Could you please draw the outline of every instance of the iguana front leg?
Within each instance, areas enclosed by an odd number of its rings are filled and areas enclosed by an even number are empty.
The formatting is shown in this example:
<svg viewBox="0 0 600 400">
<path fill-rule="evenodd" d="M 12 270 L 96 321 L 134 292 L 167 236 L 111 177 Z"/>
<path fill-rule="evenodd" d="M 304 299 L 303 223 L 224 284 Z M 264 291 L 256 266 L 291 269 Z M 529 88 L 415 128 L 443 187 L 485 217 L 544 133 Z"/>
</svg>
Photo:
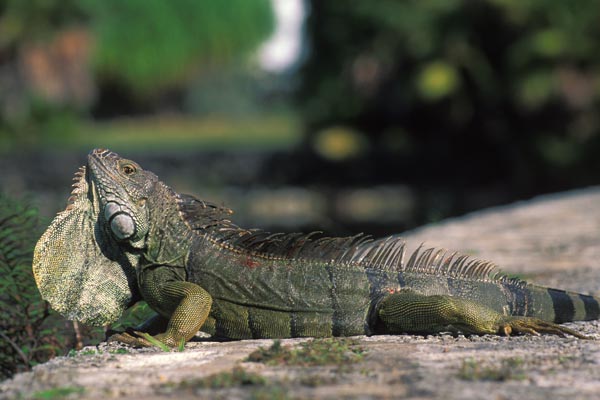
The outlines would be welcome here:
<svg viewBox="0 0 600 400">
<path fill-rule="evenodd" d="M 447 295 L 423 295 L 410 290 L 402 290 L 385 296 L 379 303 L 376 309 L 377 315 L 386 333 L 434 333 L 446 330 L 450 327 L 467 334 L 501 334 L 526 333 L 533 334 L 548 333 L 562 336 L 569 334 L 585 340 L 587 337 L 565 327 L 536 318 L 516 316 L 507 316 L 473 301 Z"/>
<path fill-rule="evenodd" d="M 164 323 L 165 317 L 168 321 L 165 332 L 154 335 L 154 338 L 171 347 L 177 347 L 182 341 L 187 342 L 195 335 L 206 320 L 209 314 L 212 302 L 212 298 L 208 292 L 194 283 L 178 280 L 170 267 L 158 267 L 145 274 L 140 283 L 140 287 L 142 295 L 152 309 L 158 312 L 161 317 L 155 317 L 153 322 Z M 123 342 L 135 346 L 153 346 L 150 342 L 141 336 L 139 332 L 132 331 L 114 335 L 109 339 Z M 156 324 L 144 324 L 149 329 Z"/>
</svg>

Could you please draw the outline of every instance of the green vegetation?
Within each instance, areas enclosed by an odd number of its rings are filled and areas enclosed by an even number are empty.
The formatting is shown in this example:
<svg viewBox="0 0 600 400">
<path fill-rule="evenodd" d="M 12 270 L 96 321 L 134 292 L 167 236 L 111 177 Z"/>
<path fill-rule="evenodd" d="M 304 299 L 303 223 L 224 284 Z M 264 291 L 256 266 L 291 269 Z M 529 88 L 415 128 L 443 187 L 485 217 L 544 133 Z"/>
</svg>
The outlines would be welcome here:
<svg viewBox="0 0 600 400">
<path fill-rule="evenodd" d="M 84 356 L 87 356 L 94 355 L 98 354 L 98 351 L 94 349 L 86 349 L 81 351 L 77 354 Z"/>
<path fill-rule="evenodd" d="M 311 340 L 300 344 L 296 349 L 289 346 L 282 346 L 280 340 L 275 340 L 269 349 L 261 347 L 248 356 L 247 361 L 264 363 L 268 365 L 281 365 L 279 364 L 302 366 L 337 365 L 345 365 L 358 362 L 364 357 L 364 350 L 356 339 L 342 338 L 326 338 Z"/>
<path fill-rule="evenodd" d="M 493 366 L 489 366 L 483 361 L 478 361 L 472 358 L 464 359 L 458 374 L 459 378 L 470 381 L 496 381 L 519 380 L 524 380 L 526 377 L 524 366 L 524 360 L 520 357 L 512 357 L 514 358 L 503 359 L 499 365 Z"/>
<path fill-rule="evenodd" d="M 199 119 L 189 118 L 155 118 L 131 120 L 116 120 L 104 123 L 86 125 L 82 127 L 81 134 L 76 137 L 68 144 L 83 149 L 89 149 L 101 145 L 116 150 L 134 147 L 144 150 L 155 150 L 162 149 L 183 150 L 193 148 L 207 150 L 226 149 L 230 150 L 241 149 L 253 149 L 270 150 L 290 148 L 300 141 L 300 130 L 294 117 L 288 114 L 275 114 L 242 119 L 231 119 L 215 117 Z"/>
<path fill-rule="evenodd" d="M 158 92 L 164 88 L 187 81 L 191 74 L 200 70 L 213 68 L 241 59 L 244 54 L 253 49 L 270 33 L 273 27 L 273 17 L 269 0 L 229 0 L 225 2 L 209 0 L 188 1 L 184 0 L 130 0 L 125 2 L 118 0 L 85 0 L 82 8 L 90 16 L 92 30 L 99 45 L 93 61 L 101 76 L 124 81 L 140 95 Z"/>
<path fill-rule="evenodd" d="M 225 150 L 248 149 L 265 151 L 292 148 L 302 140 L 298 122 L 291 114 L 281 113 L 279 114 L 263 115 L 237 119 L 229 119 L 222 117 L 199 118 L 179 117 L 124 119 L 98 123 L 86 122 L 72 122 L 69 136 L 59 129 L 53 134 L 49 134 L 31 139 L 27 147 L 33 149 L 59 147 L 63 149 L 86 152 L 95 147 L 106 147 L 116 151 L 125 151 L 134 148 L 138 151 L 188 151 L 194 149 L 205 150 Z M 0 132 L 0 153 L 23 150 L 23 143 L 3 138 Z"/>
<path fill-rule="evenodd" d="M 67 398 L 72 398 L 73 395 L 77 394 L 81 394 L 84 392 L 84 388 L 78 387 L 60 387 L 37 392 L 32 395 L 32 398 L 38 400 L 55 400 Z"/>
<path fill-rule="evenodd" d="M 121 115 L 141 112 L 146 114 L 167 104 L 170 110 L 183 110 L 189 87 L 204 76 L 236 66 L 245 66 L 250 55 L 273 31 L 274 19 L 270 0 L 231 0 L 224 2 L 209 0 L 132 0 L 123 2 L 118 0 L 5 0 L 0 5 L 0 103 L 0 142 L 16 142 L 24 146 L 46 136 L 61 137 L 65 142 L 78 128 L 79 120 L 88 117 L 91 110 L 101 114 Z"/>
<path fill-rule="evenodd" d="M 147 333 L 141 333 L 141 336 L 144 338 L 154 346 L 159 348 L 160 349 L 164 352 L 170 352 L 171 348 L 159 340 L 155 338 L 151 335 Z"/>
<path fill-rule="evenodd" d="M 485 0 L 360 1 L 346 2 L 312 0 L 307 25 L 307 33 L 311 48 L 306 64 L 300 70 L 301 84 L 297 93 L 298 104 L 310 143 L 319 150 L 323 148 L 321 131 L 341 126 L 351 132 L 362 134 L 369 143 L 363 156 L 366 162 L 378 161 L 387 168 L 375 169 L 364 180 L 385 179 L 416 185 L 447 186 L 459 192 L 471 192 L 464 185 L 501 187 L 515 192 L 512 196 L 521 197 L 536 193 L 595 183 L 600 149 L 600 120 L 597 115 L 600 98 L 600 84 L 596 72 L 600 66 L 599 18 L 600 10 L 595 0 L 568 2 L 536 0 L 528 1 Z M 442 215 L 465 211 L 442 209 Z M 345 163 L 337 175 L 339 181 L 347 167 Z M 464 201 L 455 194 L 448 203 Z M 357 172 L 350 171 L 348 181 Z"/>
<path fill-rule="evenodd" d="M 57 327 L 51 323 L 49 306 L 41 299 L 33 278 L 31 264 L 33 248 L 40 232 L 37 210 L 31 207 L 26 200 L 13 200 L 0 193 L 0 378 L 5 378 L 17 372 L 30 369 L 35 364 L 46 360 L 56 354 L 63 344 L 60 334 L 57 338 Z"/>
</svg>

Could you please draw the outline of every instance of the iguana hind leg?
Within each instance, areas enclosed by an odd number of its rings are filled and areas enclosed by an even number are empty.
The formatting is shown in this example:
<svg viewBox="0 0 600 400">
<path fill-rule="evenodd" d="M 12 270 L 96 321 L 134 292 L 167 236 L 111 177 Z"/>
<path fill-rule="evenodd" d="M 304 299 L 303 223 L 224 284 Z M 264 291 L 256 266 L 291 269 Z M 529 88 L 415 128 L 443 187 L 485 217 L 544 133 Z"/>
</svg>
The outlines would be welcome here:
<svg viewBox="0 0 600 400">
<path fill-rule="evenodd" d="M 581 338 L 587 337 L 562 326 L 535 318 L 527 317 L 507 316 L 473 301 L 447 295 L 423 295 L 410 290 L 401 290 L 384 297 L 377 306 L 376 313 L 385 333 L 434 333 L 451 329 L 460 331 L 467 334 L 501 334 L 526 333 L 533 334 L 548 333 L 562 336 L 568 334 Z"/>
</svg>

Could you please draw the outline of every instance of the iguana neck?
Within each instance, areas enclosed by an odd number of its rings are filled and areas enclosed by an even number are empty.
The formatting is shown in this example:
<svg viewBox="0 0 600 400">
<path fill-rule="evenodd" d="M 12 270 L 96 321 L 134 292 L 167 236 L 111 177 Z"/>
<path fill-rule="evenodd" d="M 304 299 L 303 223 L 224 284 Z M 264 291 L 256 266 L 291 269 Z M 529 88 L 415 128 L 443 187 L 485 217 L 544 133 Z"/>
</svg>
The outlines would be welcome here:
<svg viewBox="0 0 600 400">
<path fill-rule="evenodd" d="M 146 264 L 159 265 L 166 265 L 176 267 L 180 267 L 184 266 L 190 249 L 190 238 L 192 234 L 191 230 L 184 222 L 180 214 L 178 207 L 178 203 L 179 195 L 166 185 L 159 181 L 156 187 L 156 193 L 148 198 L 149 220 L 153 221 L 148 232 L 144 256 Z"/>
</svg>

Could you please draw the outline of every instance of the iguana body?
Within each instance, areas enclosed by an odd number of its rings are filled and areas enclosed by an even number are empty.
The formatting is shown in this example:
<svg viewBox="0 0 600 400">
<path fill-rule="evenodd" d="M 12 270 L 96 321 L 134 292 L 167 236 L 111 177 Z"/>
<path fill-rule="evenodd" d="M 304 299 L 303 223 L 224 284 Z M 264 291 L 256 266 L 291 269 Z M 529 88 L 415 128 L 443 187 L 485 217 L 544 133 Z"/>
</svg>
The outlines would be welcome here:
<svg viewBox="0 0 600 400">
<path fill-rule="evenodd" d="M 361 235 L 349 238 L 318 238 L 314 235 L 276 234 L 239 228 L 226 218 L 231 211 L 175 192 L 137 164 L 106 150 L 98 149 L 89 154 L 87 170 L 76 177 L 77 183 L 67 209 L 59 215 L 37 245 L 34 260 L 34 272 L 41 291 L 54 307 L 73 318 L 87 322 L 106 323 L 135 300 L 144 299 L 159 315 L 141 327 L 172 347 L 190 339 L 200 329 L 218 337 L 238 339 L 309 336 L 344 336 L 362 334 L 432 333 L 449 330 L 478 334 L 543 333 L 582 335 L 556 324 L 568 321 L 596 319 L 600 316 L 598 298 L 535 286 L 497 274 L 493 264 L 435 250 L 416 250 L 407 261 L 403 242 L 397 235 L 376 241 Z M 73 271 L 84 270 L 110 274 L 111 285 L 100 288 L 99 279 L 75 279 Z M 150 345 L 134 332 L 116 334 L 115 339 L 136 345 Z M 90 297 L 88 291 L 103 298 L 120 298 L 107 302 L 101 299 L 92 306 L 80 307 L 81 299 Z M 87 244 L 83 254 L 71 256 L 73 240 Z M 122 269 L 115 273 L 116 264 Z"/>
</svg>

